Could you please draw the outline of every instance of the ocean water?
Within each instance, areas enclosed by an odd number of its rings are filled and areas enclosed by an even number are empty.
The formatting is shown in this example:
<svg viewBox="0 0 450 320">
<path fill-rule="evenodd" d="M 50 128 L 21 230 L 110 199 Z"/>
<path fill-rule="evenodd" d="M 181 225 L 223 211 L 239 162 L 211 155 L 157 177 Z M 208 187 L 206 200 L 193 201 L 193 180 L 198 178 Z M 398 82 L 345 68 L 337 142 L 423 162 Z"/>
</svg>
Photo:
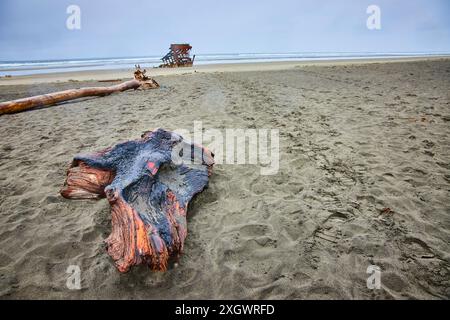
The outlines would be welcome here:
<svg viewBox="0 0 450 320">
<path fill-rule="evenodd" d="M 134 64 L 139 64 L 143 67 L 148 68 L 157 67 L 161 62 L 161 56 L 149 56 L 147 57 L 128 57 L 106 58 L 78 59 L 52 60 L 28 61 L 0 61 L 0 76 L 10 75 L 13 76 L 74 71 L 93 70 L 126 69 L 134 68 Z M 307 53 L 246 53 L 224 54 L 196 54 L 194 65 L 225 63 L 241 63 L 275 61 L 296 61 L 348 59 L 381 58 L 406 57 L 450 55 L 449 53 L 441 52 L 426 53 L 422 52 L 408 53 L 343 53 L 334 52 L 328 53 L 311 52 Z"/>
</svg>

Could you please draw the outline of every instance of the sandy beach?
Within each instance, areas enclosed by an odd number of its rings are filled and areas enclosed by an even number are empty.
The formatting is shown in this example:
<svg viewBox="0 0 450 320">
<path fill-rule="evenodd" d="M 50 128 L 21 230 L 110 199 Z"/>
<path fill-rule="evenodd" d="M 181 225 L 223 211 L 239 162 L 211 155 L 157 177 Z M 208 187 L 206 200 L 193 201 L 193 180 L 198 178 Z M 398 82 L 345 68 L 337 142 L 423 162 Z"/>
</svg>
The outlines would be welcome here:
<svg viewBox="0 0 450 320">
<path fill-rule="evenodd" d="M 101 299 L 388 299 L 450 299 L 450 58 L 416 58 L 395 60 L 296 62 L 221 65 L 148 71 L 162 85 L 158 90 L 128 91 L 104 97 L 95 97 L 16 114 L 0 116 L 0 298 Z M 145 131 L 160 127 L 170 130 L 181 128 L 192 130 L 194 121 L 202 121 L 203 128 L 274 128 L 280 132 L 280 164 L 278 174 L 262 176 L 257 165 L 216 164 L 207 188 L 190 205 L 185 253 L 166 273 L 153 273 L 143 265 L 121 275 L 106 252 L 104 241 L 111 231 L 110 207 L 106 200 L 90 201 L 72 201 L 62 198 L 59 193 L 66 177 L 66 170 L 75 154 L 103 149 L 122 141 L 138 138 Z M 131 70 L 122 70 L 0 78 L 0 102 L 70 88 L 113 85 L 98 80 L 131 78 Z M 81 266 L 82 290 L 68 290 L 66 269 L 71 265 Z M 381 290 L 367 288 L 367 267 L 376 264 L 381 270 Z"/>
</svg>

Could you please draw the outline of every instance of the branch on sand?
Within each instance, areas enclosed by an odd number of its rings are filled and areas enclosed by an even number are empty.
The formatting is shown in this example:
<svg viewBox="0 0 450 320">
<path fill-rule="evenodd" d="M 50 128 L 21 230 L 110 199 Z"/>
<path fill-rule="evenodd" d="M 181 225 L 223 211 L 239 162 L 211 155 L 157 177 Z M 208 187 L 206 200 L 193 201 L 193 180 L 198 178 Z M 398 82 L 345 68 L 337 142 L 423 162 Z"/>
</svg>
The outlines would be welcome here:
<svg viewBox="0 0 450 320">
<path fill-rule="evenodd" d="M 0 115 L 7 114 L 16 113 L 32 109 L 37 107 L 50 106 L 62 102 L 85 97 L 94 96 L 105 96 L 116 92 L 120 92 L 132 89 L 149 89 L 158 88 L 159 84 L 153 79 L 146 76 L 146 70 L 137 65 L 134 74 L 134 79 L 115 85 L 107 87 L 90 87 L 75 89 L 71 89 L 63 91 L 10 101 L 0 103 Z"/>
</svg>

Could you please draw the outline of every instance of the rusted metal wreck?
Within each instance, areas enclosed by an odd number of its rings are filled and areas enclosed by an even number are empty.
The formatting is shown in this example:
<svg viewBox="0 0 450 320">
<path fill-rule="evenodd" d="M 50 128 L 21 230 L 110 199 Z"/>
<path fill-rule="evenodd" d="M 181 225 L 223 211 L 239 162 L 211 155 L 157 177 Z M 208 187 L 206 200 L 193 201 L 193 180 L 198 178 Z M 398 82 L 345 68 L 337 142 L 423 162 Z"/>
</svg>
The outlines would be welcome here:
<svg viewBox="0 0 450 320">
<path fill-rule="evenodd" d="M 192 59 L 190 56 L 190 51 L 193 47 L 188 44 L 171 44 L 169 53 L 167 53 L 161 60 L 164 62 L 159 67 L 163 68 L 182 67 L 188 67 L 192 66 L 195 58 L 195 54 Z"/>
</svg>

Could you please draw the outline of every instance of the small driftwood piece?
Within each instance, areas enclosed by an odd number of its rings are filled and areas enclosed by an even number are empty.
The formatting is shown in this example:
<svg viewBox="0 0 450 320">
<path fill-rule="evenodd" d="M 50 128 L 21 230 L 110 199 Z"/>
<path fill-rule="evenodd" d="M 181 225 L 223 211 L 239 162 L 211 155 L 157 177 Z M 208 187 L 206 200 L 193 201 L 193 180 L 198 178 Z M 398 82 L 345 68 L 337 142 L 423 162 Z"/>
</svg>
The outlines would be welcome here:
<svg viewBox="0 0 450 320">
<path fill-rule="evenodd" d="M 138 64 L 134 73 L 134 79 L 116 85 L 105 87 L 88 87 L 76 89 L 71 89 L 63 91 L 10 101 L 0 103 L 0 115 L 20 112 L 38 107 L 53 105 L 62 102 L 85 97 L 94 96 L 105 96 L 116 92 L 120 92 L 132 89 L 147 89 L 158 88 L 159 84 L 154 80 L 145 75 L 146 69 L 142 70 Z"/>
<path fill-rule="evenodd" d="M 145 132 L 140 139 L 121 143 L 99 152 L 76 155 L 67 173 L 67 179 L 60 193 L 63 197 L 71 199 L 97 199 L 106 197 L 111 206 L 112 222 L 112 232 L 106 240 L 108 252 L 120 272 L 126 272 L 134 265 L 143 264 L 148 265 L 152 270 L 161 271 L 167 270 L 169 257 L 177 257 L 182 251 L 187 232 L 186 216 L 189 202 L 195 194 L 199 193 L 206 187 L 214 163 L 213 154 L 207 149 L 199 145 L 188 142 L 179 135 L 162 129 Z"/>
</svg>

